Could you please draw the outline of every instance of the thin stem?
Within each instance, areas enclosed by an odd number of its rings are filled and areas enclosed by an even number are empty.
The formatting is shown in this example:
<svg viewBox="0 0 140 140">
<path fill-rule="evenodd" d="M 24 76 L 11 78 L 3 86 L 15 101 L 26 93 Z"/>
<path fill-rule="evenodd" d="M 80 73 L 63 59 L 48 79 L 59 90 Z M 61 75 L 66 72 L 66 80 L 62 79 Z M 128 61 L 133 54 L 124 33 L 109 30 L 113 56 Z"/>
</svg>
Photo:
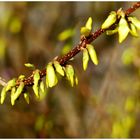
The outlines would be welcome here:
<svg viewBox="0 0 140 140">
<path fill-rule="evenodd" d="M 101 35 L 101 34 L 105 32 L 105 30 L 99 29 L 97 31 L 92 33 L 87 37 L 85 38 L 86 37 L 81 37 L 80 42 L 69 52 L 65 55 L 63 56 L 61 56 L 56 59 L 61 65 L 65 65 L 67 62 L 68 61 L 76 55 L 81 51 L 81 48 L 85 48 L 86 46 L 86 44 L 90 44 L 92 42 Z M 140 7 L 140 2 L 138 2 L 136 3 L 125 11 L 126 15 L 130 15 L 133 12 Z M 33 85 L 33 73 L 32 75 L 24 79 L 23 81 L 26 86 L 30 86 Z M 46 69 L 44 69 L 40 71 L 40 77 L 43 78 L 46 74 Z M 17 80 L 17 86 L 19 85 L 20 81 Z"/>
</svg>

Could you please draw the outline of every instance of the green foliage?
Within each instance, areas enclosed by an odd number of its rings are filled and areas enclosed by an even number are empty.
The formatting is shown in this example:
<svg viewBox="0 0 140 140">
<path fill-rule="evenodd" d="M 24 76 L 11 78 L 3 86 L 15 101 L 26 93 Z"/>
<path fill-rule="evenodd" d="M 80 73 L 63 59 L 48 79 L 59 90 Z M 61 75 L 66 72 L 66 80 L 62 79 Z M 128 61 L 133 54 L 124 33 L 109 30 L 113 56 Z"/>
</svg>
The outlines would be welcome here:
<svg viewBox="0 0 140 140">
<path fill-rule="evenodd" d="M 1 101 L 0 99 L 1 104 L 3 104 L 6 97 L 6 86 L 4 87 L 3 88 L 1 92 Z"/>
<path fill-rule="evenodd" d="M 46 98 L 48 91 L 45 85 L 44 81 L 41 81 L 39 87 L 39 92 L 40 98 L 39 96 L 38 101 L 40 101 Z"/>
<path fill-rule="evenodd" d="M 45 116 L 44 115 L 40 115 L 37 119 L 35 123 L 35 129 L 36 131 L 40 131 L 43 127 L 45 122 Z"/>
<path fill-rule="evenodd" d="M 133 23 L 135 27 L 140 30 L 140 20 L 139 20 L 135 17 L 128 17 L 128 20 L 132 22 L 132 25 Z"/>
<path fill-rule="evenodd" d="M 27 67 L 33 69 L 35 69 L 35 66 L 34 65 L 30 63 L 25 63 L 27 64 L 23 64 Z"/>
<path fill-rule="evenodd" d="M 70 28 L 71 29 L 67 29 L 62 32 L 58 35 L 58 39 L 61 41 L 67 40 L 67 39 L 71 37 L 75 34 L 75 30 Z"/>
<path fill-rule="evenodd" d="M 10 89 L 16 85 L 16 79 L 15 78 L 9 81 L 8 82 L 6 87 L 6 91 L 12 90 Z"/>
<path fill-rule="evenodd" d="M 98 60 L 96 52 L 93 46 L 94 45 L 88 44 L 86 46 L 89 53 L 90 57 L 92 61 L 95 65 L 98 65 Z"/>
<path fill-rule="evenodd" d="M 4 59 L 6 48 L 6 40 L 4 38 L 0 38 L 0 60 Z"/>
<path fill-rule="evenodd" d="M 124 108 L 125 114 L 123 116 L 119 116 L 121 114 L 118 114 L 118 118 L 115 120 L 112 126 L 112 132 L 111 137 L 114 138 L 128 138 L 130 137 L 130 133 L 134 127 L 136 122 L 135 112 L 136 110 L 136 100 L 133 96 L 128 96 L 126 99 L 125 103 L 124 101 Z"/>
<path fill-rule="evenodd" d="M 134 126 L 135 123 L 135 119 L 133 115 L 129 115 L 129 113 L 127 116 L 123 116 L 125 117 L 118 121 L 115 121 L 113 124 L 111 137 L 114 138 L 129 138 L 130 132 Z"/>
<path fill-rule="evenodd" d="M 134 53 L 132 48 L 128 48 L 125 50 L 124 51 L 122 55 L 122 62 L 126 65 L 130 65 L 132 63 L 133 59 L 133 53 Z"/>
<path fill-rule="evenodd" d="M 108 35 L 112 35 L 118 32 L 118 27 L 117 27 L 113 30 L 107 30 L 106 33 Z"/>
<path fill-rule="evenodd" d="M 53 63 L 56 70 L 60 75 L 64 76 L 64 72 L 63 68 L 59 63 L 58 61 L 54 61 Z"/>
<path fill-rule="evenodd" d="M 64 45 L 61 52 L 62 54 L 63 55 L 69 52 L 71 49 L 72 44 L 70 43 L 68 43 Z"/>
<path fill-rule="evenodd" d="M 130 23 L 130 32 L 132 36 L 137 37 L 138 37 L 137 29 L 136 28 L 134 24 Z"/>
<path fill-rule="evenodd" d="M 133 115 L 128 115 L 122 120 L 122 124 L 125 128 L 129 136 L 129 131 L 134 127 L 135 121 L 135 117 L 134 119 Z"/>
<path fill-rule="evenodd" d="M 40 79 L 40 77 L 39 70 L 35 70 L 34 73 L 33 80 L 34 78 L 34 85 L 38 85 L 38 83 Z"/>
<path fill-rule="evenodd" d="M 33 78 L 34 82 L 33 89 L 35 94 L 38 99 L 39 97 L 39 86 L 38 86 L 40 78 L 39 70 L 35 70 L 37 71 L 34 71 L 34 75 Z"/>
<path fill-rule="evenodd" d="M 84 71 L 87 69 L 89 58 L 88 50 L 85 48 L 83 50 L 83 67 Z"/>
<path fill-rule="evenodd" d="M 39 89 L 38 85 L 35 85 L 34 83 L 33 87 L 32 87 L 35 94 L 38 99 L 39 97 Z"/>
<path fill-rule="evenodd" d="M 11 104 L 14 105 L 15 104 L 14 95 L 16 91 L 16 88 L 14 86 L 11 90 Z"/>
<path fill-rule="evenodd" d="M 86 23 L 85 27 L 90 30 L 92 30 L 92 19 L 93 18 L 89 17 Z"/>
<path fill-rule="evenodd" d="M 15 90 L 14 86 L 12 89 L 13 89 L 13 90 L 11 94 L 11 104 L 14 105 L 15 101 L 20 95 L 22 92 L 24 88 L 24 82 L 20 82 L 20 85 L 18 87 L 16 91 Z"/>
<path fill-rule="evenodd" d="M 40 89 L 43 94 L 45 91 L 45 86 L 43 81 L 41 81 L 40 84 Z"/>
<path fill-rule="evenodd" d="M 15 33 L 16 33 L 20 32 L 22 24 L 21 26 L 21 22 L 19 18 L 15 17 L 13 18 L 12 18 L 9 28 L 10 32 Z"/>
<path fill-rule="evenodd" d="M 115 11 L 111 11 L 113 12 L 110 12 L 109 16 L 107 18 L 104 22 L 101 27 L 103 29 L 107 29 L 108 28 L 115 23 L 117 19 L 117 15 Z"/>
<path fill-rule="evenodd" d="M 90 31 L 91 33 L 90 29 L 86 28 L 87 27 L 82 27 L 80 31 L 81 33 L 81 35 L 83 35 L 87 37 L 88 35 L 89 37 Z"/>
<path fill-rule="evenodd" d="M 132 98 L 134 97 L 128 97 L 126 100 L 125 105 L 124 109 L 125 107 L 125 111 L 129 112 L 133 112 L 135 108 L 136 104 L 134 99 Z"/>
<path fill-rule="evenodd" d="M 129 28 L 128 24 L 125 18 L 122 17 L 119 22 L 118 32 L 119 36 L 119 43 L 122 43 L 126 38 L 128 34 L 130 29 Z"/>
<path fill-rule="evenodd" d="M 65 70 L 67 79 L 69 80 L 72 87 L 74 86 L 74 76 L 75 72 L 74 74 L 74 69 L 72 65 L 66 65 L 66 66 Z"/>
<path fill-rule="evenodd" d="M 58 81 L 57 78 L 56 74 L 55 73 L 54 67 L 53 66 L 51 61 L 47 66 L 46 69 L 46 74 L 47 72 L 46 79 L 46 83 L 47 87 L 52 87 L 56 85 Z"/>
<path fill-rule="evenodd" d="M 25 77 L 25 75 L 21 75 L 17 78 L 20 80 L 23 80 Z"/>
<path fill-rule="evenodd" d="M 78 78 L 75 74 L 74 76 L 75 80 L 75 84 L 78 85 Z"/>
<path fill-rule="evenodd" d="M 105 29 L 107 35 L 112 35 L 118 32 L 119 38 L 119 43 L 121 43 L 125 40 L 129 33 L 134 37 L 138 37 L 137 29 L 140 29 L 140 21 L 135 17 L 131 17 L 127 15 L 125 15 L 125 12 L 121 9 L 120 8 L 117 12 L 113 11 L 112 11 L 104 22 L 100 28 Z M 60 74 L 62 76 L 66 76 L 66 77 L 73 88 L 74 84 L 78 85 L 78 79 L 76 75 L 75 76 L 75 71 L 72 65 L 66 63 L 65 65 L 61 66 L 61 65 L 58 61 L 54 60 L 53 61 L 48 63 L 46 67 L 46 84 L 48 89 L 48 87 L 52 88 L 58 83 L 58 79 L 56 75 L 56 72 Z M 11 104 L 14 105 L 16 100 L 20 95 L 22 93 L 24 94 L 24 98 L 29 105 L 29 94 L 26 90 L 25 84 L 24 81 L 25 77 L 24 75 L 20 75 L 17 80 L 19 85 L 18 87 L 16 84 L 16 79 L 13 79 L 8 82 L 6 86 L 2 89 L 0 101 L 2 105 L 7 95 L 6 92 L 11 92 Z M 89 44 L 91 42 L 87 39 L 89 39 L 92 29 L 92 19 L 93 18 L 89 17 L 85 25 L 80 30 L 82 37 L 85 36 L 87 40 L 85 48 L 80 48 L 83 52 L 83 66 L 84 72 L 87 68 L 90 57 L 93 63 L 93 64 L 98 65 L 98 60 L 96 52 L 93 45 Z M 39 100 L 40 94 L 45 94 L 46 92 L 46 87 L 43 82 L 41 77 L 40 76 L 40 72 L 39 70 L 35 70 L 35 66 L 34 65 L 30 63 L 26 63 L 25 66 L 34 70 L 33 73 L 33 85 L 32 87 L 35 94 Z M 9 23 L 9 28 L 12 33 L 16 33 L 20 32 L 21 28 L 21 21 L 17 18 L 13 18 L 10 24 Z M 113 125 L 112 136 L 113 137 L 117 136 L 121 137 L 123 134 L 121 133 L 124 128 L 122 126 L 123 122 L 117 122 L 117 123 Z M 59 40 L 62 41 L 66 40 L 74 35 L 75 31 L 74 29 L 67 29 L 60 33 L 58 37 Z M 122 59 L 125 65 L 131 64 L 133 56 L 131 49 L 129 49 L 123 52 Z M 135 106 L 133 101 L 129 99 L 128 98 L 125 104 L 125 111 L 130 112 L 134 109 L 134 105 Z M 63 51 L 66 52 L 69 48 L 70 50 L 70 44 L 68 47 L 66 44 L 66 49 Z M 5 46 L 4 42 L 0 40 L 0 45 L 1 45 Z M 130 118 L 128 118 L 127 122 L 130 126 Z M 2 50 L 3 54 L 4 50 Z"/>
<path fill-rule="evenodd" d="M 114 12 L 111 12 L 107 19 L 105 21 L 102 25 L 102 29 L 108 29 L 106 32 L 107 35 L 112 35 L 118 32 L 119 38 L 119 43 L 121 43 L 125 40 L 128 35 L 129 31 L 131 35 L 135 37 L 138 37 L 137 30 L 138 29 L 140 29 L 140 21 L 135 17 L 130 17 L 130 15 L 127 19 L 125 15 L 125 13 L 121 10 L 123 9 L 119 9 L 117 13 L 113 11 Z M 116 24 L 116 28 L 112 30 L 110 30 L 109 31 L 109 27 L 115 23 L 118 18 L 119 22 L 120 23 Z"/>
<path fill-rule="evenodd" d="M 114 138 L 123 138 L 124 137 L 123 132 L 124 131 L 122 127 L 120 122 L 114 122 L 112 129 L 112 132 L 111 137 Z"/>
<path fill-rule="evenodd" d="M 28 105 L 29 103 L 29 93 L 27 92 L 24 93 L 24 98 L 27 103 Z"/>
<path fill-rule="evenodd" d="M 81 35 L 88 36 L 89 36 L 90 32 L 91 34 L 92 26 L 92 19 L 93 18 L 89 17 L 84 27 L 81 27 L 80 33 L 81 31 Z"/>
</svg>

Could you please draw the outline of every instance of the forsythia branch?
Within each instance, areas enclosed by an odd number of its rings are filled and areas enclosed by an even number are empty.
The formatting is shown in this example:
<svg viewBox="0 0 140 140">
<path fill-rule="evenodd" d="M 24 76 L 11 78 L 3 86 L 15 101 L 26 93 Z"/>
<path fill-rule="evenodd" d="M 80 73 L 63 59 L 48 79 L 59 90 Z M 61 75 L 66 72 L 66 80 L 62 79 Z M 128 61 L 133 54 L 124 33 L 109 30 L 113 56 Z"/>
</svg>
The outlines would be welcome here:
<svg viewBox="0 0 140 140">
<path fill-rule="evenodd" d="M 91 43 L 92 42 L 97 38 L 108 29 L 100 29 L 102 28 L 98 29 L 96 32 L 90 33 L 90 35 L 88 37 L 82 36 L 79 43 L 69 52 L 66 55 L 58 57 L 56 59 L 62 66 L 66 64 L 67 60 L 68 61 L 80 52 L 82 48 L 86 48 L 86 45 Z M 138 2 L 136 3 L 125 11 L 125 14 L 128 16 L 129 15 L 133 12 L 140 7 L 140 2 Z M 25 86 L 29 86 L 33 85 L 33 73 L 32 75 L 22 80 L 23 81 Z M 43 78 L 46 74 L 46 69 L 42 69 L 44 70 L 40 70 L 39 73 L 41 78 Z M 6 82 L 5 84 L 4 82 L 0 80 L 0 84 L 4 86 L 5 86 Z M 18 87 L 21 81 L 17 80 L 16 83 L 16 84 Z M 110 28 L 113 28 L 116 23 L 118 22 L 116 21 L 117 22 L 113 24 Z"/>
</svg>

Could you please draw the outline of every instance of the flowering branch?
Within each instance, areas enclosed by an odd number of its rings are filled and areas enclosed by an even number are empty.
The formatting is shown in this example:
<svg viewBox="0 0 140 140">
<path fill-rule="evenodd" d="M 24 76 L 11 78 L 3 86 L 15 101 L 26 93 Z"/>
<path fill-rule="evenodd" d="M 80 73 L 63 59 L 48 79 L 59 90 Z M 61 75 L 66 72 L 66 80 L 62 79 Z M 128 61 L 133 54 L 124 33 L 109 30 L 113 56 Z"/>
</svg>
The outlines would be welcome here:
<svg viewBox="0 0 140 140">
<path fill-rule="evenodd" d="M 86 48 L 86 45 L 91 43 L 92 42 L 97 38 L 108 29 L 100 29 L 102 28 L 99 29 L 96 31 L 92 33 L 90 33 L 90 35 L 88 37 L 82 36 L 79 43 L 69 52 L 63 56 L 57 57 L 56 60 L 57 61 L 61 64 L 59 65 L 63 65 L 62 66 L 66 64 L 67 62 L 68 61 L 76 55 L 83 49 L 81 48 Z M 131 14 L 133 12 L 140 7 L 140 2 L 138 2 L 136 3 L 125 11 L 125 13 L 127 16 Z M 34 80 L 33 79 L 33 73 L 32 75 L 24 79 L 23 80 L 25 86 L 29 86 L 33 85 Z M 46 74 L 46 69 L 41 70 L 39 71 L 40 77 L 41 78 L 43 78 Z M 16 84 L 18 87 L 21 81 L 17 80 L 16 83 Z M 110 27 L 108 28 L 111 29 L 115 26 L 114 25 L 118 22 L 116 20 L 116 23 L 115 23 Z"/>
</svg>

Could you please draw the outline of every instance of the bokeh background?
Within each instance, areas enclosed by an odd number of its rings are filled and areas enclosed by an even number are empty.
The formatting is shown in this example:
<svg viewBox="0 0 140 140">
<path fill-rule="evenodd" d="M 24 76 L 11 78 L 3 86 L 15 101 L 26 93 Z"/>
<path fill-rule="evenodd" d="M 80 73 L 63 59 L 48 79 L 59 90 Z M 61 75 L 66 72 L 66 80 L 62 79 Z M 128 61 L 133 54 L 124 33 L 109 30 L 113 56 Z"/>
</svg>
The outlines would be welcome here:
<svg viewBox="0 0 140 140">
<path fill-rule="evenodd" d="M 94 66 L 90 60 L 86 73 L 82 70 L 82 53 L 79 53 L 71 63 L 74 67 L 79 80 L 78 86 L 72 87 L 69 84 L 65 79 L 60 79 L 58 85 L 52 89 L 48 89 L 45 95 L 42 95 L 41 99 L 38 101 L 35 97 L 32 90 L 30 90 L 30 102 L 29 106 L 21 96 L 15 106 L 11 106 L 9 94 L 4 104 L 0 106 L 0 138 L 139 138 L 140 136 L 140 52 L 140 38 L 135 38 L 129 35 L 127 39 L 121 44 L 118 43 L 118 35 L 108 36 L 103 34 L 93 43 L 97 52 L 99 60 L 99 66 Z M 23 65 L 28 62 L 33 64 L 40 69 L 44 68 L 48 62 L 52 60 L 56 56 L 63 55 L 73 48 L 79 41 L 80 37 L 80 27 L 84 25 L 90 15 L 93 19 L 93 31 L 99 28 L 109 13 L 111 11 L 123 7 L 124 10 L 130 7 L 135 2 L 0 2 L 0 76 L 8 80 L 21 74 L 28 76 L 31 74 L 31 71 Z M 140 8 L 132 14 L 140 18 Z M 62 36 L 62 32 L 68 33 Z"/>
</svg>

